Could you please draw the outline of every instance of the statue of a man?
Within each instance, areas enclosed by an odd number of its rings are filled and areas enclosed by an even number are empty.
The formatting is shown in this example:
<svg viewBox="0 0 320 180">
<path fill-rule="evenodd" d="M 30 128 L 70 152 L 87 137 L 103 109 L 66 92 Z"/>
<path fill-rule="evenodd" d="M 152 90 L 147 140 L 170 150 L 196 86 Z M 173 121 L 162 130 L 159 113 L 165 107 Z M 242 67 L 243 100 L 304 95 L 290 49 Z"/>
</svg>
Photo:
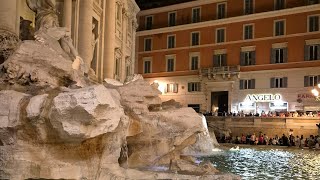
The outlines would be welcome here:
<svg viewBox="0 0 320 180">
<path fill-rule="evenodd" d="M 73 45 L 71 37 L 71 33 L 69 32 L 67 28 L 59 26 L 59 22 L 57 12 L 56 12 L 54 3 L 50 0 L 26 0 L 27 4 L 30 9 L 36 13 L 36 33 L 35 37 L 37 41 L 43 42 L 46 37 L 48 36 L 55 40 L 60 40 L 60 47 L 67 53 L 71 56 L 73 56 L 73 62 L 72 67 L 75 71 L 75 75 L 74 79 L 77 81 L 77 85 L 81 83 L 78 77 L 79 77 L 78 73 L 82 74 L 88 72 L 88 68 L 85 66 L 84 62 L 76 49 Z M 78 85 L 81 86 L 83 85 Z"/>
</svg>

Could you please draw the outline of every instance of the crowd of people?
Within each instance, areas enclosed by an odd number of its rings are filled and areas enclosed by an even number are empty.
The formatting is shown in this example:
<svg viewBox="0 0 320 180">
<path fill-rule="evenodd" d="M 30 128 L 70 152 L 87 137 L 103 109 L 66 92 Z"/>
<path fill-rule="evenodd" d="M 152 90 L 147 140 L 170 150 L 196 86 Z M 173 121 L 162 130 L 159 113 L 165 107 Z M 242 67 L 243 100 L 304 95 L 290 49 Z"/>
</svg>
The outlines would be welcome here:
<svg viewBox="0 0 320 180">
<path fill-rule="evenodd" d="M 280 137 L 277 135 L 273 137 L 269 137 L 261 132 L 257 136 L 255 133 L 246 135 L 242 134 L 241 136 L 231 137 L 233 136 L 223 136 L 218 138 L 218 142 L 221 143 L 230 143 L 241 144 L 262 145 L 271 145 L 288 146 L 292 146 L 302 148 L 307 147 L 311 149 L 316 148 L 314 149 L 320 150 L 320 137 L 319 135 L 313 136 L 315 135 L 310 135 L 310 137 L 306 138 L 303 135 L 299 136 L 294 136 L 290 131 L 289 133 L 289 137 L 284 134 Z"/>
<path fill-rule="evenodd" d="M 203 114 L 206 116 L 216 116 L 235 117 L 283 117 L 281 118 L 290 117 L 320 117 L 320 114 L 317 112 L 279 112 L 273 111 L 275 112 L 270 111 L 266 113 L 267 112 L 263 111 L 260 113 L 254 113 L 250 112 L 248 113 L 244 113 L 244 111 L 239 111 L 241 112 L 228 112 L 207 112 Z"/>
</svg>

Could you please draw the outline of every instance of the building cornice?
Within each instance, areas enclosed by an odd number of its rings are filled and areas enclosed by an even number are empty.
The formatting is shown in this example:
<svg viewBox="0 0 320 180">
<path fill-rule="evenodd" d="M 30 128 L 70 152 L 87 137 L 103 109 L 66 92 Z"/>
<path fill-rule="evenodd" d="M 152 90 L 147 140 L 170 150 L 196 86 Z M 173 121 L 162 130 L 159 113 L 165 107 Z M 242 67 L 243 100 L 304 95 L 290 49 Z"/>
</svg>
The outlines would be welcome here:
<svg viewBox="0 0 320 180">
<path fill-rule="evenodd" d="M 221 2 L 225 2 L 228 0 L 197 0 L 195 1 L 194 1 L 182 3 L 177 4 L 173 5 L 156 8 L 140 11 L 138 14 L 138 16 L 142 16 L 155 14 L 165 12 L 175 11 L 179 9 L 191 8 L 192 7 L 198 6 L 215 3 Z"/>
<path fill-rule="evenodd" d="M 310 12 L 315 11 L 319 11 L 320 9 L 320 4 L 315 4 L 317 5 L 312 5 L 293 8 L 274 11 L 265 12 L 254 14 L 240 16 L 223 19 L 206 21 L 204 22 L 195 23 L 182 25 L 170 27 L 161 28 L 157 29 L 141 31 L 137 32 L 137 36 L 145 36 L 164 33 L 179 31 L 188 30 L 192 29 L 199 28 L 214 26 L 218 26 L 233 23 L 246 21 L 250 21 L 260 19 L 264 19 L 269 18 L 289 15 L 294 14 Z"/>
</svg>

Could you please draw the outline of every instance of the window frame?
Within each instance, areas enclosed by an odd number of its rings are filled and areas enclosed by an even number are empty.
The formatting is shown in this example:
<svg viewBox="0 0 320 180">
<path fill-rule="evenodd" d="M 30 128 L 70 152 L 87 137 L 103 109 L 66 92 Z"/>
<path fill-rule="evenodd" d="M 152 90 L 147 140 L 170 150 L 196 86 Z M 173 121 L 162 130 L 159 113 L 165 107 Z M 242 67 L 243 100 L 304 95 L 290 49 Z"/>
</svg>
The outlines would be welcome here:
<svg viewBox="0 0 320 180">
<path fill-rule="evenodd" d="M 179 89 L 178 91 L 179 86 L 178 83 L 167 83 L 166 85 L 166 89 L 165 93 L 178 93 Z"/>
<path fill-rule="evenodd" d="M 172 12 L 168 12 L 168 27 L 176 26 L 177 24 L 177 11 L 170 11 Z M 169 24 L 171 23 L 170 19 L 170 15 L 172 14 L 175 14 L 174 25 Z"/>
<path fill-rule="evenodd" d="M 278 20 L 274 20 L 273 36 L 275 37 L 284 36 L 286 35 L 286 19 L 276 19 Z M 278 22 L 283 22 L 283 34 L 277 35 L 277 23 L 280 23 Z"/>
<path fill-rule="evenodd" d="M 312 15 L 308 15 L 307 18 L 307 32 L 312 32 L 310 33 L 315 32 L 319 32 L 320 30 L 320 14 L 316 14 Z M 310 31 L 310 18 L 312 17 L 318 17 L 318 30 L 314 31 Z"/>
<path fill-rule="evenodd" d="M 151 74 L 152 72 L 152 58 L 150 57 L 146 57 L 144 58 L 143 59 L 143 74 Z M 146 63 L 145 65 L 146 62 L 150 62 L 149 72 L 146 72 L 146 65 L 145 67 Z"/>
<path fill-rule="evenodd" d="M 223 19 L 227 18 L 227 2 L 220 2 L 222 3 L 217 3 L 216 6 L 216 19 Z M 224 12 L 225 10 L 223 17 L 221 18 L 219 18 L 220 13 L 219 12 L 219 5 L 223 5 L 224 4 L 225 5 L 225 9 Z"/>
<path fill-rule="evenodd" d="M 283 0 L 284 2 L 283 8 L 277 8 L 277 1 L 279 0 L 274 0 L 274 10 L 281 10 L 286 9 L 286 0 Z"/>
<path fill-rule="evenodd" d="M 247 12 L 246 9 L 246 0 L 243 0 L 243 15 L 248 15 L 256 13 L 255 12 L 255 0 L 252 0 L 252 12 L 250 13 L 245 13 Z"/>
<path fill-rule="evenodd" d="M 193 9 L 192 7 L 191 21 L 192 23 L 196 23 L 201 22 L 201 7 L 194 7 Z M 199 9 L 199 16 L 195 22 L 194 20 L 194 10 L 196 10 Z"/>
<path fill-rule="evenodd" d="M 285 62 L 285 58 L 284 60 L 285 57 L 284 52 L 285 54 L 284 49 L 285 48 L 274 48 L 275 50 L 275 64 L 281 64 Z M 279 58 L 281 59 L 278 59 L 279 61 L 278 63 L 277 59 L 277 58 Z M 282 58 L 281 56 L 282 53 Z M 281 61 L 283 62 L 280 62 Z"/>
<path fill-rule="evenodd" d="M 174 72 L 176 71 L 176 55 L 166 55 L 165 60 L 166 58 L 166 71 L 165 72 Z M 173 59 L 171 60 L 173 60 L 173 67 L 172 71 L 171 70 L 169 71 L 169 60 Z"/>
<path fill-rule="evenodd" d="M 198 70 L 199 70 L 200 66 L 200 53 L 198 52 L 192 52 L 194 53 L 190 53 L 189 56 L 189 70 L 193 71 Z M 197 63 L 198 65 L 196 69 L 193 69 L 193 58 L 196 57 L 197 57 L 197 61 L 199 61 Z"/>
<path fill-rule="evenodd" d="M 167 49 L 171 49 L 176 48 L 176 34 L 169 34 L 171 35 L 167 35 Z M 170 40 L 169 42 L 170 37 L 173 37 L 174 39 L 173 47 L 170 47 Z"/>
<path fill-rule="evenodd" d="M 255 79 L 240 79 L 239 82 L 239 90 L 243 90 L 256 89 L 255 84 Z M 242 89 L 241 86 L 241 82 L 242 84 Z"/>
<path fill-rule="evenodd" d="M 154 15 L 147 15 L 149 16 L 145 16 L 145 30 L 149 30 L 153 29 L 153 25 Z M 148 18 L 151 18 L 151 26 L 149 29 L 148 26 Z"/>
<path fill-rule="evenodd" d="M 148 52 L 152 51 L 153 47 L 153 38 L 151 37 L 148 37 L 144 38 L 144 52 Z M 145 50 L 147 49 L 146 46 L 147 45 L 146 41 L 149 40 L 150 38 L 150 50 Z"/>
<path fill-rule="evenodd" d="M 188 82 L 188 92 L 190 93 L 201 92 L 201 83 L 199 82 Z"/>
<path fill-rule="evenodd" d="M 253 23 L 249 23 L 251 24 L 243 24 L 243 40 L 250 40 L 254 39 L 255 29 L 255 24 Z M 251 33 L 252 38 L 250 38 L 246 39 L 246 27 L 249 27 L 247 26 L 252 26 L 252 35 Z"/>
<path fill-rule="evenodd" d="M 219 28 L 215 29 L 215 43 L 218 44 L 224 43 L 228 40 L 225 39 L 227 39 L 226 34 L 226 27 L 221 27 L 223 28 Z M 224 36 L 223 39 L 225 41 L 221 42 L 218 42 L 218 35 L 219 37 L 218 32 L 219 30 L 223 30 L 224 31 L 223 36 Z"/>
<path fill-rule="evenodd" d="M 193 31 L 195 32 L 191 32 L 190 45 L 191 46 L 198 46 L 200 45 L 201 36 L 200 31 Z M 198 44 L 196 44 L 194 45 L 193 42 L 193 34 L 198 34 Z"/>
</svg>

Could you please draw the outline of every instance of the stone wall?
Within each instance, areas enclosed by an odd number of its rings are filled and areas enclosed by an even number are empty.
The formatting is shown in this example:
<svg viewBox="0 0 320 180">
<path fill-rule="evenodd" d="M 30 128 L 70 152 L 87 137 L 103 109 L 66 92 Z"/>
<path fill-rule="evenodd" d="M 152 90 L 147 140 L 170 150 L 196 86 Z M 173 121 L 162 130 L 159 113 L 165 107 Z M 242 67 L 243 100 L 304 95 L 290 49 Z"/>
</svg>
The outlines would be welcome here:
<svg viewBox="0 0 320 180">
<path fill-rule="evenodd" d="M 293 135 L 304 135 L 304 137 L 308 137 L 311 135 L 318 135 L 318 128 L 316 124 L 320 123 L 320 118 L 264 118 L 242 117 L 215 117 L 210 116 L 206 117 L 209 129 L 209 131 L 214 131 L 219 138 L 219 133 L 230 129 L 232 133 L 232 136 L 240 136 L 243 134 L 249 134 L 262 132 L 270 137 L 274 137 L 276 135 L 280 136 L 280 135 L 284 134 L 288 135 L 290 129 L 294 130 L 293 131 Z"/>
</svg>

